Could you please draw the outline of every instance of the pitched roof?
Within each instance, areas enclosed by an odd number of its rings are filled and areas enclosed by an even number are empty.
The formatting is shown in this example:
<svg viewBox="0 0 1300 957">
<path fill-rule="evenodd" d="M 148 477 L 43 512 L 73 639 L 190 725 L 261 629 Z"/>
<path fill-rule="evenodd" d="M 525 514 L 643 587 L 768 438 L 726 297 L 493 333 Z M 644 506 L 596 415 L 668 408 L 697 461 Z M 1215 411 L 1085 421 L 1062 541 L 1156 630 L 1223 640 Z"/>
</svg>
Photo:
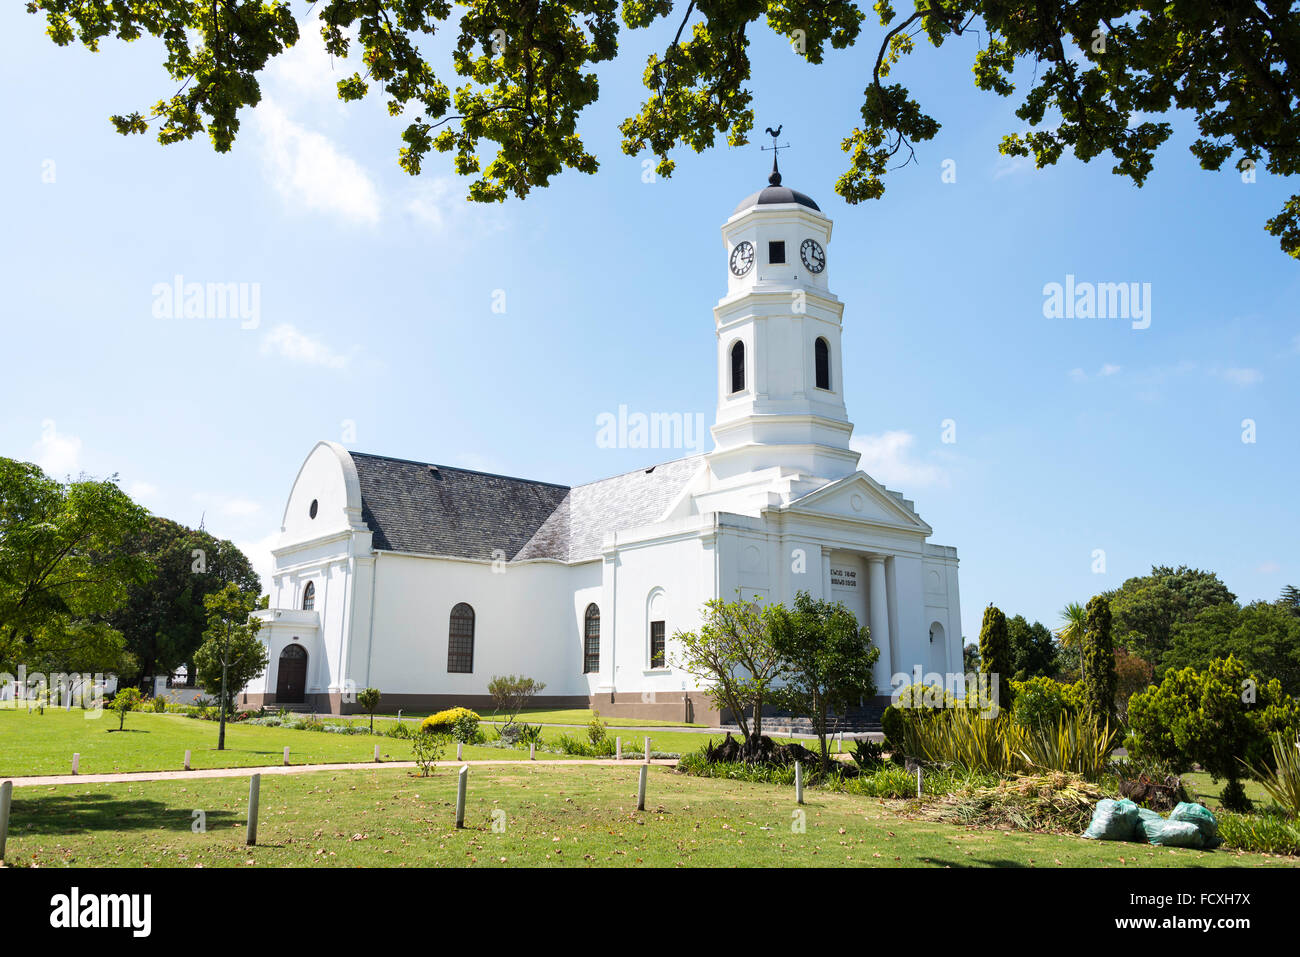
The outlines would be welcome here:
<svg viewBox="0 0 1300 957">
<path fill-rule="evenodd" d="M 512 559 L 563 500 L 569 488 L 559 485 L 359 453 L 350 453 L 358 471 L 362 500 L 362 517 L 372 532 L 375 549 L 488 560 L 498 548 Z"/>
<path fill-rule="evenodd" d="M 350 453 L 357 469 L 362 497 L 362 518 L 373 533 L 375 549 L 490 561 L 498 548 L 511 560 L 547 558 L 570 562 L 597 557 L 607 533 L 656 522 L 699 468 L 701 457 L 697 455 L 572 488 L 554 484 L 360 453 Z"/>
</svg>

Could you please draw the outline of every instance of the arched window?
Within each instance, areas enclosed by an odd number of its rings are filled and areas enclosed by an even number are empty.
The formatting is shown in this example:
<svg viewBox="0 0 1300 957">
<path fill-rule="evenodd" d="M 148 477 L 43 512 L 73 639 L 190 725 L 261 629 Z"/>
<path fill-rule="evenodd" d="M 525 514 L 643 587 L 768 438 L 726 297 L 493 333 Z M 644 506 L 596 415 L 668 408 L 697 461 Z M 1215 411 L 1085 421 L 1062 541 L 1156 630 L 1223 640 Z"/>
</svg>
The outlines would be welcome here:
<svg viewBox="0 0 1300 957">
<path fill-rule="evenodd" d="M 731 393 L 742 392 L 745 388 L 745 350 L 743 341 L 736 341 L 731 350 Z"/>
<path fill-rule="evenodd" d="M 829 347 L 826 338 L 818 337 L 815 343 L 815 369 L 816 387 L 830 391 L 831 385 Z"/>
<path fill-rule="evenodd" d="M 302 610 L 307 611 L 314 610 L 315 592 L 314 582 L 308 581 L 303 591 Z"/>
<path fill-rule="evenodd" d="M 584 674 L 598 673 L 600 669 L 600 613 L 597 605 L 593 603 L 587 607 L 584 618 Z"/>
<path fill-rule="evenodd" d="M 475 612 L 468 603 L 459 603 L 451 610 L 449 628 L 448 659 L 447 669 L 449 673 L 473 673 L 473 662 L 475 625 Z"/>
</svg>

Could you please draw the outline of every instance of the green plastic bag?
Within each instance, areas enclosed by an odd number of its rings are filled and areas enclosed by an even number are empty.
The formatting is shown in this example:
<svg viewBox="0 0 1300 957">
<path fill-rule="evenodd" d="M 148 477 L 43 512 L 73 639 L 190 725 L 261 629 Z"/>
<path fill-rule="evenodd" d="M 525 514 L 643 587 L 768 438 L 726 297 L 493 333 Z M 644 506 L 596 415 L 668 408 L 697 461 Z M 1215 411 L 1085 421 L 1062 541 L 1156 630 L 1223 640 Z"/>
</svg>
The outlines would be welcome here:
<svg viewBox="0 0 1300 957">
<path fill-rule="evenodd" d="M 1157 821 L 1145 821 L 1141 828 L 1150 844 L 1161 846 L 1193 848 L 1204 848 L 1204 840 L 1197 824 L 1189 821 L 1179 821 L 1161 819 Z"/>
<path fill-rule="evenodd" d="M 1169 821 L 1189 822 L 1196 824 L 1201 834 L 1204 848 L 1216 848 L 1222 844 L 1222 840 L 1219 835 L 1217 821 L 1211 811 L 1203 805 L 1194 803 L 1180 802 L 1169 815 Z"/>
<path fill-rule="evenodd" d="M 1098 803 L 1089 826 L 1082 835 L 1084 838 L 1100 840 L 1131 841 L 1135 839 L 1139 817 L 1139 808 L 1135 803 L 1127 799 L 1102 799 Z"/>
</svg>

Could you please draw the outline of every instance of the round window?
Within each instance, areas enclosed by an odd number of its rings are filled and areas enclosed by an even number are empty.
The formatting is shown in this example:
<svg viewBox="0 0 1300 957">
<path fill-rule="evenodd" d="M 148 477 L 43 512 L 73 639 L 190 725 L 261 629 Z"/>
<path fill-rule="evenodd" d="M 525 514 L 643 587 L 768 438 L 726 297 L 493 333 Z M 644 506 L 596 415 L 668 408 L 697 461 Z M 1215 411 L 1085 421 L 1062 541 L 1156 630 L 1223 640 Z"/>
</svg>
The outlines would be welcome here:
<svg viewBox="0 0 1300 957">
<path fill-rule="evenodd" d="M 313 500 L 310 505 L 309 511 L 309 515 L 312 520 L 317 516 L 318 508 L 318 500 Z"/>
</svg>

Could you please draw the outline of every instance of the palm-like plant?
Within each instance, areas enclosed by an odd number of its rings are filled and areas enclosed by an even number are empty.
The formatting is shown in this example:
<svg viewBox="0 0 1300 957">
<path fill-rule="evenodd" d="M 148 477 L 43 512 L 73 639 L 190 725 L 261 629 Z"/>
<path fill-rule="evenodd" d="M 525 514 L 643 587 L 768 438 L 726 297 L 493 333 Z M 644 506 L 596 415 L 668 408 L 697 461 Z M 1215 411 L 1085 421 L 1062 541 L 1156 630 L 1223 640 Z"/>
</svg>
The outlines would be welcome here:
<svg viewBox="0 0 1300 957">
<path fill-rule="evenodd" d="M 1071 602 L 1060 612 L 1062 624 L 1055 632 L 1063 647 L 1070 649 L 1077 648 L 1080 656 L 1081 676 L 1083 671 L 1083 640 L 1086 627 L 1086 609 L 1081 603 Z"/>
</svg>

